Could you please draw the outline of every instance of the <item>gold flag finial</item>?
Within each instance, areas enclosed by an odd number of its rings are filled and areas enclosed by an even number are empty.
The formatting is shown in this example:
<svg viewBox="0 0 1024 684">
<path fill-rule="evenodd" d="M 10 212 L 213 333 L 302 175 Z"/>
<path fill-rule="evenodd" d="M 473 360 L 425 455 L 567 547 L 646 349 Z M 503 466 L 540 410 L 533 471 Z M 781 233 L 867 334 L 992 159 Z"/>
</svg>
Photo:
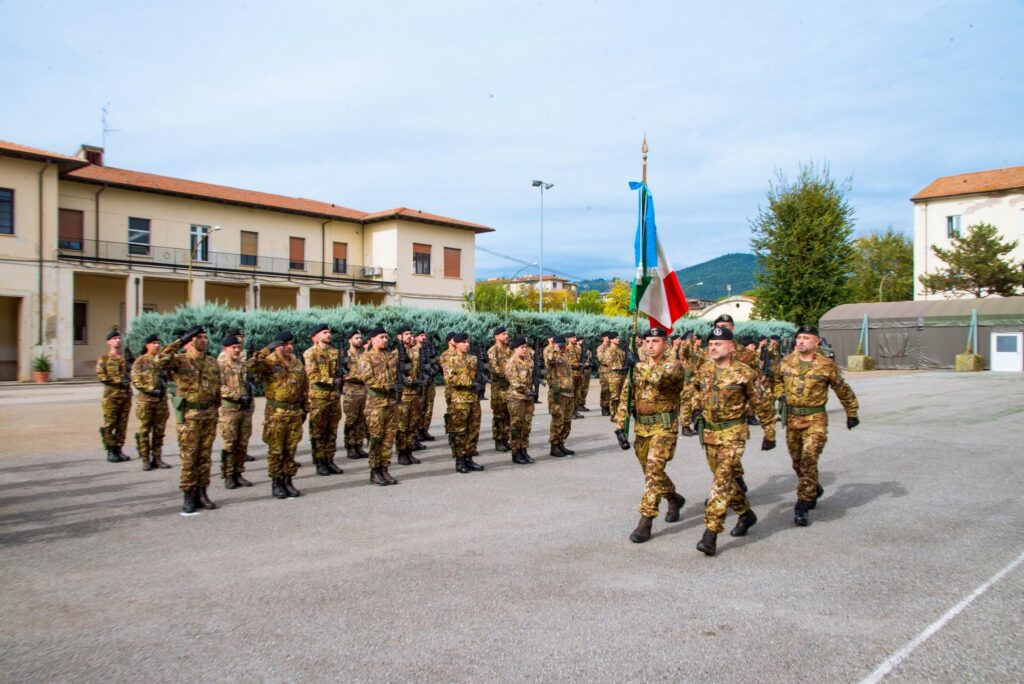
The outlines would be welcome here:
<svg viewBox="0 0 1024 684">
<path fill-rule="evenodd" d="M 647 141 L 646 134 L 644 134 L 642 146 L 641 150 L 642 152 L 642 162 L 643 160 L 642 177 L 643 183 L 647 184 L 646 183 L 647 177 L 647 163 L 648 145 Z"/>
</svg>

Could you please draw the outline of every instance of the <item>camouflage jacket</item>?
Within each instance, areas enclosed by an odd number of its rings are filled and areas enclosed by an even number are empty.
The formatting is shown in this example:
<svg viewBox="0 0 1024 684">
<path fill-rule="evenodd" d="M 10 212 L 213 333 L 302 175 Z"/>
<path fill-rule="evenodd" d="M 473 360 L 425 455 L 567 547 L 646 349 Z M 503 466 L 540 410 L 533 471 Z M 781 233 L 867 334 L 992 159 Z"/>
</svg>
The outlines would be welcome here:
<svg viewBox="0 0 1024 684">
<path fill-rule="evenodd" d="M 358 365 L 358 376 L 363 381 L 367 388 L 375 392 L 390 394 L 396 384 L 397 370 L 397 356 L 394 352 L 372 349 L 360 355 Z"/>
<path fill-rule="evenodd" d="M 360 348 L 356 348 L 349 344 L 347 355 L 348 361 L 348 373 L 345 379 L 345 385 L 359 386 L 365 384 L 359 373 L 360 358 L 366 353 L 364 349 Z"/>
<path fill-rule="evenodd" d="M 336 348 L 329 346 L 323 349 L 319 349 L 314 345 L 306 350 L 303 355 L 305 372 L 308 385 L 308 393 L 311 398 L 329 398 L 337 396 L 339 391 L 336 381 L 339 359 L 339 353 Z"/>
<path fill-rule="evenodd" d="M 472 391 L 472 386 L 476 378 L 478 358 L 472 354 L 456 351 L 443 369 L 445 385 L 451 388 L 450 396 L 452 403 L 471 403 L 479 400 L 477 394 Z"/>
<path fill-rule="evenodd" d="M 521 359 L 514 354 L 506 361 L 502 372 L 509 384 L 508 396 L 515 399 L 526 400 L 532 400 L 533 392 L 534 362 L 528 357 Z"/>
<path fill-rule="evenodd" d="M 577 344 L 571 344 L 567 343 L 564 356 L 569 364 L 570 368 L 573 373 L 580 373 L 579 365 L 582 361 L 582 348 Z"/>
<path fill-rule="evenodd" d="M 632 404 L 636 416 L 648 416 L 665 413 L 675 413 L 678 408 L 678 399 L 684 380 L 684 368 L 681 362 L 667 353 L 658 359 L 649 358 L 637 364 L 633 371 Z M 630 388 L 627 382 L 623 387 L 618 410 L 614 420 L 621 429 L 627 416 L 627 400 L 630 394 Z"/>
<path fill-rule="evenodd" d="M 546 381 L 550 389 L 555 393 L 568 392 L 572 392 L 573 386 L 572 370 L 567 357 L 567 352 L 558 353 L 553 351 L 545 360 L 546 377 Z"/>
<path fill-rule="evenodd" d="M 141 392 L 143 400 L 164 400 L 166 396 L 166 390 L 165 381 L 156 363 L 156 356 L 147 353 L 137 358 L 132 367 L 131 374 L 132 385 Z"/>
<path fill-rule="evenodd" d="M 542 350 L 542 358 L 545 365 L 548 364 L 550 359 L 555 352 L 555 345 L 553 343 L 545 345 Z"/>
<path fill-rule="evenodd" d="M 96 374 L 99 381 L 105 385 L 105 394 L 122 392 L 130 395 L 130 389 L 127 385 L 129 380 L 125 357 L 106 354 L 98 359 L 96 366 Z"/>
<path fill-rule="evenodd" d="M 602 374 L 606 373 L 608 364 L 607 362 L 606 355 L 608 348 L 613 345 L 603 341 L 596 349 L 596 357 L 599 369 L 599 373 Z"/>
<path fill-rule="evenodd" d="M 827 394 L 830 386 L 835 392 L 849 417 L 856 417 L 859 406 L 854 392 L 846 382 L 834 361 L 821 354 L 815 354 L 812 360 L 803 367 L 798 354 L 793 351 L 782 360 L 780 367 L 786 402 L 789 407 L 811 407 L 824 406 L 827 402 Z"/>
<path fill-rule="evenodd" d="M 705 421 L 718 424 L 730 421 L 741 421 L 737 424 L 720 431 L 708 431 L 704 433 L 705 444 L 715 444 L 740 439 L 745 440 L 750 438 L 746 420 L 748 406 L 753 406 L 764 430 L 765 439 L 775 440 L 775 414 L 770 397 L 762 393 L 759 385 L 757 372 L 746 364 L 734 362 L 721 370 L 711 361 L 707 361 L 698 368 L 682 396 L 682 402 L 688 402 L 691 411 L 702 410 Z"/>
<path fill-rule="evenodd" d="M 221 397 L 220 392 L 221 383 L 220 370 L 216 360 L 206 354 L 201 354 L 193 351 L 179 352 L 183 345 L 180 339 L 176 339 L 160 350 L 156 357 L 156 363 L 159 368 L 166 371 L 175 385 L 175 395 L 190 403 L 202 403 L 219 402 Z"/>
<path fill-rule="evenodd" d="M 486 352 L 490 363 L 492 385 L 500 389 L 504 389 L 508 388 L 510 379 L 506 375 L 505 371 L 507 362 L 514 354 L 513 350 L 506 345 L 502 346 L 495 344 Z"/>
<path fill-rule="evenodd" d="M 236 402 L 248 398 L 250 399 L 246 381 L 248 372 L 252 364 L 252 360 L 245 360 L 241 354 L 232 362 L 225 354 L 221 353 L 218 357 L 218 364 L 221 374 L 221 398 Z"/>
<path fill-rule="evenodd" d="M 277 352 L 265 348 L 256 353 L 253 362 L 253 374 L 263 383 L 268 412 L 275 409 L 293 415 L 308 411 L 307 390 L 307 378 L 302 362 L 294 355 L 284 360 Z"/>
<path fill-rule="evenodd" d="M 443 373 L 447 365 L 449 364 L 456 353 L 453 349 L 449 348 L 439 354 L 437 358 L 437 362 Z"/>
<path fill-rule="evenodd" d="M 733 355 L 733 359 L 747 365 L 756 371 L 760 369 L 760 360 L 758 352 L 741 346 L 737 342 L 735 351 Z"/>
<path fill-rule="evenodd" d="M 403 396 L 411 396 L 419 393 L 420 389 L 412 384 L 419 379 L 420 367 L 420 345 L 415 344 L 410 347 L 406 347 L 406 352 L 409 361 L 410 367 L 405 379 L 403 387 Z M 395 355 L 397 360 L 397 349 Z"/>
<path fill-rule="evenodd" d="M 606 364 L 608 371 L 622 371 L 625 367 L 626 354 L 619 345 L 610 344 L 605 353 Z"/>
</svg>

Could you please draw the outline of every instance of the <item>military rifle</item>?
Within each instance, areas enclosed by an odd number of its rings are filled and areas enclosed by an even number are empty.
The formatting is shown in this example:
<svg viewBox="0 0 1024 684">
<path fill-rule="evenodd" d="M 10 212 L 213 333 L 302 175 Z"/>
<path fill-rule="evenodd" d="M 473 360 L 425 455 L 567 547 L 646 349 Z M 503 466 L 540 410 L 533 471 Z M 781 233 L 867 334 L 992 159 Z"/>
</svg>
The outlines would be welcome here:
<svg viewBox="0 0 1024 684">
<path fill-rule="evenodd" d="M 350 370 L 348 367 L 349 362 L 345 340 L 339 337 L 337 349 L 338 351 L 338 356 L 334 380 L 336 389 L 340 391 L 344 385 L 344 381 Z"/>
<path fill-rule="evenodd" d="M 421 394 L 422 398 L 426 398 L 427 388 L 428 384 L 433 383 L 436 376 L 436 351 L 428 336 L 420 347 L 419 354 L 419 379 Z"/>
<path fill-rule="evenodd" d="M 479 399 L 486 399 L 486 385 L 490 380 L 490 365 L 486 350 L 483 346 L 479 346 L 475 354 L 477 359 L 476 371 L 476 375 L 471 389 L 476 393 Z"/>
<path fill-rule="evenodd" d="M 397 350 L 396 381 L 393 390 L 396 396 L 396 401 L 401 404 L 402 398 L 402 394 L 406 385 L 406 376 L 413 367 L 404 342 L 400 337 L 397 342 Z"/>
<path fill-rule="evenodd" d="M 534 343 L 534 357 L 533 388 L 532 397 L 535 403 L 539 401 L 540 386 L 545 373 L 545 367 L 543 359 L 543 347 L 540 346 L 540 339 Z"/>
<path fill-rule="evenodd" d="M 121 383 L 123 388 L 130 391 L 131 387 L 131 378 L 130 380 L 131 371 L 135 361 L 135 356 L 127 345 L 125 345 L 125 372 Z"/>
<path fill-rule="evenodd" d="M 245 395 L 241 398 L 239 403 L 246 409 L 252 406 L 256 393 L 256 384 L 252 368 L 252 364 L 257 350 L 253 341 L 250 342 L 246 350 L 246 357 L 244 361 L 246 373 L 245 378 Z"/>
</svg>

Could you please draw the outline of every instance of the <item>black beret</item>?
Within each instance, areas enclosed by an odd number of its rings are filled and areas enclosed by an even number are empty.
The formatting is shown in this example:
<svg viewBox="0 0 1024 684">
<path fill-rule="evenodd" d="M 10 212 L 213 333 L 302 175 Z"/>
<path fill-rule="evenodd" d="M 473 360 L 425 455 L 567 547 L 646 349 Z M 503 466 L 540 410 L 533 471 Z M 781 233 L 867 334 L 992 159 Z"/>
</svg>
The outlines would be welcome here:
<svg viewBox="0 0 1024 684">
<path fill-rule="evenodd" d="M 816 326 L 810 325 L 803 325 L 798 328 L 796 335 L 803 334 L 809 334 L 820 338 L 819 332 Z"/>
<path fill-rule="evenodd" d="M 694 336 L 694 332 L 691 330 L 686 330 L 682 335 L 682 339 L 687 340 L 692 339 Z"/>
<path fill-rule="evenodd" d="M 229 331 L 228 331 L 227 335 L 243 336 L 244 334 L 243 330 L 238 328 L 237 328 Z"/>
<path fill-rule="evenodd" d="M 222 346 L 226 347 L 235 345 L 240 344 L 239 336 L 236 331 L 232 331 L 226 335 L 222 342 Z"/>
<path fill-rule="evenodd" d="M 714 327 L 708 336 L 708 340 L 733 340 L 734 338 L 732 331 L 726 328 Z"/>
<path fill-rule="evenodd" d="M 113 330 L 106 336 L 106 340 L 109 340 L 122 337 L 122 335 L 119 331 L 115 330 Z"/>
<path fill-rule="evenodd" d="M 375 326 L 366 333 L 365 337 L 369 339 L 377 336 L 383 334 L 388 334 L 383 326 Z"/>
<path fill-rule="evenodd" d="M 780 342 L 781 341 L 781 337 L 779 335 L 775 334 L 771 335 L 769 339 L 776 342 Z"/>
<path fill-rule="evenodd" d="M 607 334 L 608 339 L 611 340 L 619 338 L 618 333 L 617 333 L 613 331 L 609 331 Z"/>
<path fill-rule="evenodd" d="M 574 338 L 579 336 L 574 332 L 568 332 L 570 333 L 566 333 L 565 337 L 568 338 Z"/>
<path fill-rule="evenodd" d="M 467 333 L 456 333 L 452 336 L 452 340 L 457 343 L 460 343 L 468 341 L 469 337 Z"/>
<path fill-rule="evenodd" d="M 745 335 L 738 338 L 740 344 L 745 346 L 753 343 L 753 339 L 749 336 Z"/>
<path fill-rule="evenodd" d="M 360 330 L 357 329 L 350 332 L 346 335 L 346 339 L 350 339 L 356 335 L 360 335 L 362 334 Z"/>
<path fill-rule="evenodd" d="M 411 332 L 411 328 L 406 325 L 402 325 L 398 327 L 398 328 L 395 332 L 396 335 L 401 335 L 407 332 Z"/>
<path fill-rule="evenodd" d="M 285 343 L 294 341 L 294 335 L 290 331 L 284 330 L 279 332 L 274 336 L 273 341 Z"/>
<path fill-rule="evenodd" d="M 527 341 L 525 337 L 520 336 L 512 339 L 510 343 L 510 347 L 514 349 L 527 344 Z"/>
<path fill-rule="evenodd" d="M 715 319 L 714 324 L 717 326 L 718 323 L 723 322 L 734 323 L 733 318 L 728 314 L 722 314 Z"/>
<path fill-rule="evenodd" d="M 174 338 L 179 339 L 177 338 L 182 338 L 185 334 L 186 331 L 183 329 L 179 329 L 174 332 Z"/>
<path fill-rule="evenodd" d="M 322 323 L 315 327 L 310 333 L 310 337 L 314 336 L 321 332 L 325 331 L 330 331 L 331 329 L 329 325 L 325 323 Z"/>
<path fill-rule="evenodd" d="M 155 342 L 161 342 L 159 335 L 154 333 L 145 338 L 144 345 L 149 344 Z"/>
<path fill-rule="evenodd" d="M 451 341 L 454 337 L 456 333 L 452 332 L 450 332 L 446 334 L 445 341 L 446 344 Z"/>
<path fill-rule="evenodd" d="M 496 336 L 503 333 L 507 332 L 507 331 L 506 327 L 502 326 L 498 326 L 498 327 L 494 329 L 493 335 Z"/>
<path fill-rule="evenodd" d="M 426 335 L 426 331 L 422 329 L 420 329 L 414 333 L 415 336 Z"/>
<path fill-rule="evenodd" d="M 643 334 L 643 338 L 646 339 L 652 337 L 657 338 L 668 339 L 668 333 L 665 329 L 654 327 L 648 330 Z"/>
<path fill-rule="evenodd" d="M 553 337 L 553 343 L 557 345 L 566 345 L 566 337 L 561 335 L 557 335 Z"/>
<path fill-rule="evenodd" d="M 199 334 L 206 334 L 207 331 L 202 326 L 198 325 L 189 329 L 182 334 L 180 338 L 184 344 L 187 344 Z"/>
</svg>

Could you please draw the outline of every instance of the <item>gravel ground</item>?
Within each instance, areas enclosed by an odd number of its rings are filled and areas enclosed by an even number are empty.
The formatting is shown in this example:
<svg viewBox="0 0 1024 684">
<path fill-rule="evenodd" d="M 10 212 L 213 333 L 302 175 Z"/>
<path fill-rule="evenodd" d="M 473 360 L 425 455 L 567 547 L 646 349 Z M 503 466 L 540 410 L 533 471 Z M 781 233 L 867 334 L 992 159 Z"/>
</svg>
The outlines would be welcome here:
<svg viewBox="0 0 1024 684">
<path fill-rule="evenodd" d="M 216 479 L 209 492 L 221 508 L 188 519 L 178 516 L 177 469 L 142 473 L 138 460 L 108 465 L 98 445 L 99 385 L 0 386 L 0 657 L 4 681 L 412 681 L 651 681 L 792 682 L 858 681 L 1024 552 L 1021 441 L 1024 436 L 1024 377 L 1007 374 L 874 374 L 849 378 L 862 404 L 860 428 L 847 432 L 838 403 L 829 404 L 833 430 L 821 466 L 825 494 L 806 529 L 791 524 L 795 483 L 782 437 L 775 452 L 758 452 L 761 430 L 755 427 L 745 460 L 751 500 L 760 520 L 746 538 L 719 537 L 719 555 L 708 559 L 693 548 L 702 533 L 702 502 L 711 479 L 695 438 L 683 438 L 668 471 L 688 500 L 680 523 L 655 522 L 655 537 L 643 546 L 629 543 L 643 482 L 635 457 L 617 448 L 610 425 L 595 409 L 573 424 L 571 459 L 547 457 L 547 407 L 538 405 L 531 450 L 538 463 L 520 467 L 493 450 L 485 407 L 481 473 L 458 475 L 440 440 L 420 455 L 423 465 L 391 468 L 400 486 L 370 487 L 365 461 L 339 460 L 345 475 L 318 478 L 309 465 L 308 443 L 300 445 L 299 500 L 272 500 L 257 417 L 249 475 L 257 486 L 227 492 Z M 888 674 L 891 681 L 1024 680 L 1024 566 L 1019 565 L 949 621 Z M 178 465 L 172 424 L 168 439 L 168 462 Z M 432 432 L 440 436 L 440 406 Z"/>
</svg>

